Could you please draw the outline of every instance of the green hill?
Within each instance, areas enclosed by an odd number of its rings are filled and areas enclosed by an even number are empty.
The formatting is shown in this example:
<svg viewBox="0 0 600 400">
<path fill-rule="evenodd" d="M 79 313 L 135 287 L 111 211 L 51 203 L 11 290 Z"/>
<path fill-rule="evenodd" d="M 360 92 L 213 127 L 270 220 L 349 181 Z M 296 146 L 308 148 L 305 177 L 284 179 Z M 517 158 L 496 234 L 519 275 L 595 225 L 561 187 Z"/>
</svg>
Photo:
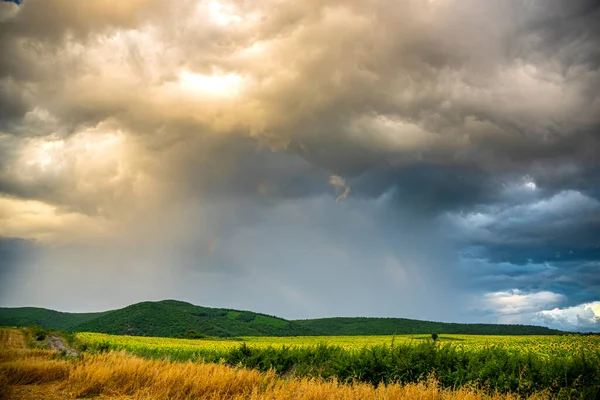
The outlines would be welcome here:
<svg viewBox="0 0 600 400">
<path fill-rule="evenodd" d="M 66 313 L 40 308 L 0 308 L 0 326 L 19 326 L 38 325 L 43 327 L 78 332 L 84 331 L 117 334 L 145 336 L 161 336 L 166 337 L 186 334 L 191 331 L 210 336 L 228 337 L 239 336 L 287 336 L 310 335 L 315 333 L 308 328 L 294 322 L 271 316 L 247 311 L 202 307 L 175 300 L 165 300 L 156 302 L 141 302 L 120 309 L 97 313 Z"/>
<path fill-rule="evenodd" d="M 538 326 L 516 325 L 470 324 L 443 323 L 397 318 L 330 318 L 292 321 L 253 312 L 196 306 L 189 303 L 172 300 L 165 300 L 156 302 L 140 302 L 121 309 L 95 313 L 67 313 L 39 308 L 0 308 L 0 326 L 24 326 L 33 325 L 75 332 L 80 331 L 145 336 L 160 336 L 167 337 L 181 335 L 194 331 L 203 335 L 224 337 L 245 336 L 377 335 L 406 334 L 493 334 L 499 335 L 558 334 L 563 332 Z"/>
<path fill-rule="evenodd" d="M 228 337 L 239 336 L 276 336 L 307 335 L 312 333 L 310 329 L 291 321 L 252 312 L 202 307 L 179 301 L 170 300 L 155 302 L 142 302 L 117 310 L 111 311 L 99 317 L 87 321 L 75 327 L 77 331 L 83 331 L 148 336 L 172 336 L 184 334 L 189 331 L 193 331 L 210 336 Z"/>
<path fill-rule="evenodd" d="M 330 335 L 350 336 L 357 335 L 380 335 L 433 333 L 444 334 L 466 334 L 489 335 L 544 335 L 561 334 L 561 331 L 539 326 L 523 325 L 479 324 L 444 323 L 398 318 L 357 318 L 332 318 L 300 320 L 294 322 L 315 331 L 324 332 Z"/>
<path fill-rule="evenodd" d="M 60 330 L 73 330 L 72 328 L 89 320 L 100 316 L 106 313 L 69 313 L 33 307 L 22 307 L 20 308 L 0 308 L 0 326 L 26 326 L 35 325 L 47 328 L 52 328 Z"/>
</svg>

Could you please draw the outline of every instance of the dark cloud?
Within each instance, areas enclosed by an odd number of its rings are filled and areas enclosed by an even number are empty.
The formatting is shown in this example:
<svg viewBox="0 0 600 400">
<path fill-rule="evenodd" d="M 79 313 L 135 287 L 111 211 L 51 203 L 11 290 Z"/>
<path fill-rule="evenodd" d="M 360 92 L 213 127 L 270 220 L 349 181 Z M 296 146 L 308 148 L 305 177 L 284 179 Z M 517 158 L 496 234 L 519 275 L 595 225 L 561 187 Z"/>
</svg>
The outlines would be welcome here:
<svg viewBox="0 0 600 400">
<path fill-rule="evenodd" d="M 588 327 L 570 317 L 578 305 L 597 302 L 596 265 L 600 232 L 600 137 L 600 31 L 596 24 L 600 11 L 596 1 L 371 1 L 237 2 L 85 1 L 29 0 L 20 5 L 0 2 L 0 195 L 2 235 L 40 240 L 44 256 L 24 269 L 11 267 L 28 289 L 23 291 L 43 304 L 48 294 L 40 284 L 61 266 L 60 279 L 82 282 L 88 263 L 100 279 L 82 286 L 75 298 L 93 292 L 93 307 L 101 308 L 108 292 L 116 305 L 154 296 L 179 297 L 206 304 L 246 308 L 288 316 L 355 313 L 472 320 L 481 314 L 460 312 L 475 303 L 490 319 L 518 318 Z M 502 301 L 514 302 L 522 317 L 503 313 Z M 115 264 L 127 275 L 118 284 L 108 285 L 116 271 Z M 537 314 L 550 307 L 566 307 L 563 315 Z M 68 308 L 71 299 L 57 299 L 56 307 Z M 256 300 L 266 292 L 275 301 Z M 15 292 L 7 302 L 25 298 Z M 206 295 L 195 294 L 201 284 Z M 146 277 L 136 284 L 136 273 Z"/>
<path fill-rule="evenodd" d="M 451 217 L 458 225 L 463 227 L 467 233 L 467 241 L 477 255 L 484 256 L 494 261 L 505 261 L 522 264 L 533 262 L 538 263 L 549 261 L 577 261 L 596 260 L 600 255 L 600 202 L 579 192 L 568 190 L 547 197 L 535 198 L 529 201 L 514 205 L 495 204 L 490 206 L 483 206 L 460 216 Z M 523 190 L 536 191 L 533 181 L 525 184 Z"/>
<path fill-rule="evenodd" d="M 30 106 L 22 91 L 19 90 L 14 87 L 14 82 L 8 80 L 2 83 L 2 89 L 0 92 L 0 121 L 3 125 L 0 129 L 9 129 L 11 121 L 20 120 L 30 108 Z"/>
<path fill-rule="evenodd" d="M 463 166 L 455 165 L 442 165 L 423 164 L 404 167 L 394 167 L 390 166 L 371 170 L 357 177 L 352 180 L 353 194 L 366 197 L 378 197 L 388 192 L 398 207 L 409 207 L 416 212 L 436 215 L 440 212 L 454 210 L 467 210 L 479 204 L 486 204 L 492 202 L 499 197 L 493 176 L 474 165 Z"/>
</svg>

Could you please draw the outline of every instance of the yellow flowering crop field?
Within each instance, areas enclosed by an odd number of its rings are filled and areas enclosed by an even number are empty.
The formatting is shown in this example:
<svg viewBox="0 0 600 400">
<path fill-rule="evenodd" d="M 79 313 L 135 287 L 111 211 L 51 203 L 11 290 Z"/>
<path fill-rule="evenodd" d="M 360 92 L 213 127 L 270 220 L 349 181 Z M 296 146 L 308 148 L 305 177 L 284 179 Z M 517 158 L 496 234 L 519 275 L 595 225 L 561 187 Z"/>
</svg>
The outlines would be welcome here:
<svg viewBox="0 0 600 400">
<path fill-rule="evenodd" d="M 243 337 L 235 339 L 182 339 L 154 337 L 122 336 L 87 332 L 78 334 L 78 338 L 85 344 L 95 347 L 103 345 L 105 349 L 129 351 L 138 354 L 143 353 L 169 355 L 175 356 L 187 354 L 191 355 L 209 352 L 221 352 L 244 345 L 257 348 L 306 347 L 323 344 L 340 347 L 347 350 L 354 350 L 381 345 L 391 346 L 395 344 L 418 344 L 431 339 L 429 335 L 364 336 L 308 336 L 286 337 Z M 563 336 L 499 336 L 477 335 L 440 335 L 438 341 L 439 345 L 450 345 L 467 351 L 493 347 L 501 347 L 512 352 L 532 352 L 545 358 L 564 357 L 573 354 L 600 352 L 600 336 L 567 335 Z"/>
</svg>

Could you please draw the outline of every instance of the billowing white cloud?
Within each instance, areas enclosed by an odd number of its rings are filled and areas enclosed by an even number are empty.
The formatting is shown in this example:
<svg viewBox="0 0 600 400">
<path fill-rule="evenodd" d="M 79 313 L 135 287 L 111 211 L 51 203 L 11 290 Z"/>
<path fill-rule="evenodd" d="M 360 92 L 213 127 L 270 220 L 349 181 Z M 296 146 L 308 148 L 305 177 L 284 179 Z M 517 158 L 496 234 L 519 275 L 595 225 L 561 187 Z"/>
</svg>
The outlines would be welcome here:
<svg viewBox="0 0 600 400">
<path fill-rule="evenodd" d="M 528 314 L 542 310 L 559 304 L 565 301 L 565 296 L 557 293 L 546 291 L 528 293 L 517 289 L 508 291 L 494 292 L 485 294 L 484 299 L 484 303 L 499 315 L 499 321 L 503 323 L 507 323 L 514 320 L 515 317 L 519 318 L 524 314 Z"/>
<path fill-rule="evenodd" d="M 510 291 L 494 292 L 485 294 L 483 304 L 489 308 L 491 312 L 495 314 L 499 323 L 533 324 L 546 326 L 555 329 L 570 331 L 585 331 L 600 332 L 600 301 L 596 301 L 572 306 L 560 307 L 567 301 L 567 297 L 561 294 L 548 291 L 528 292 L 515 289 Z"/>
<path fill-rule="evenodd" d="M 600 332 L 600 300 L 594 302 L 586 303 L 564 308 L 556 308 L 548 310 L 544 310 L 537 313 L 534 321 L 554 328 L 571 331 L 585 331 Z"/>
</svg>

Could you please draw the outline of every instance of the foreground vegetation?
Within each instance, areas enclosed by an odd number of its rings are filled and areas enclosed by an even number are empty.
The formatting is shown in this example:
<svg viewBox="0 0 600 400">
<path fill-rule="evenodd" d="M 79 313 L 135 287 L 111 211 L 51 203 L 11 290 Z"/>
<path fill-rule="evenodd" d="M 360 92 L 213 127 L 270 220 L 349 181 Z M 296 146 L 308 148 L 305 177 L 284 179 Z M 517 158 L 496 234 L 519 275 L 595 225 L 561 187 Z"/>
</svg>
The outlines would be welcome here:
<svg viewBox="0 0 600 400">
<path fill-rule="evenodd" d="M 60 399 L 102 396 L 102 398 L 123 399 L 168 399 L 175 400 L 208 398 L 216 400 L 225 399 L 270 399 L 274 400 L 297 399 L 364 399 L 481 400 L 515 400 L 521 398 L 513 394 L 484 394 L 471 387 L 452 389 L 441 389 L 435 380 L 431 379 L 419 383 L 379 385 L 375 386 L 364 383 L 343 383 L 336 380 L 325 380 L 317 378 L 280 378 L 274 371 L 262 372 L 251 369 L 214 364 L 198 363 L 175 363 L 164 360 L 147 360 L 124 353 L 84 354 L 70 358 L 58 357 L 55 352 L 37 349 L 25 349 L 23 335 L 18 330 L 0 330 L 0 398 L 23 399 Z M 526 398 L 532 400 L 548 399 L 548 393 L 541 392 Z"/>
<path fill-rule="evenodd" d="M 95 313 L 66 313 L 38 308 L 0 308 L 0 326 L 23 326 L 38 325 L 42 327 L 75 332 L 93 332 L 144 336 L 167 337 L 183 336 L 190 331 L 195 331 L 198 335 L 222 337 L 251 336 L 293 336 L 378 335 L 440 333 L 449 334 L 524 335 L 540 335 L 561 334 L 562 332 L 538 326 L 481 324 L 458 324 L 423 321 L 399 318 L 333 318 L 291 321 L 276 317 L 252 312 L 227 309 L 202 307 L 175 300 L 165 300 L 156 302 L 142 302 L 121 309 Z"/>
<path fill-rule="evenodd" d="M 87 352 L 126 351 L 131 354 L 149 359 L 185 362 L 189 361 L 214 363 L 256 369 L 263 372 L 274 371 L 280 375 L 301 377 L 332 378 L 345 383 L 367 383 L 375 385 L 395 383 L 421 383 L 434 375 L 440 387 L 453 388 L 474 386 L 490 393 L 496 392 L 529 395 L 545 391 L 561 398 L 596 398 L 600 390 L 600 338 L 596 336 L 479 337 L 469 336 L 442 336 L 435 342 L 424 336 L 374 337 L 358 337 L 240 338 L 236 340 L 147 338 L 83 333 L 78 335 Z"/>
</svg>

